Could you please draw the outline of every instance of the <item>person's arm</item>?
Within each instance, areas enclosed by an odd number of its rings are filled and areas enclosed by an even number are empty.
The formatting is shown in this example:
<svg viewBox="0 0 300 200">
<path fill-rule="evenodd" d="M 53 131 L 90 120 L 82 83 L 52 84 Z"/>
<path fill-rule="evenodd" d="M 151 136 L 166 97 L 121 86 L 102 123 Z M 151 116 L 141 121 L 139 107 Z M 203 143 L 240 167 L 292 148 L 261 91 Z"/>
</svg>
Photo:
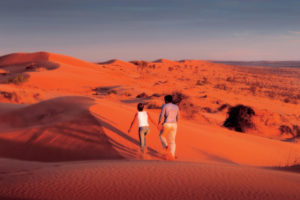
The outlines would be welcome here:
<svg viewBox="0 0 300 200">
<path fill-rule="evenodd" d="M 147 111 L 147 115 L 149 119 L 153 124 L 154 125 L 156 126 L 156 124 L 154 120 L 152 118 L 148 113 Z M 157 128 L 159 129 L 158 125 Z"/>
<path fill-rule="evenodd" d="M 158 121 L 158 125 L 160 125 L 162 123 L 163 119 L 163 118 L 165 115 L 165 105 L 163 105 L 161 111 L 160 116 Z"/>
<path fill-rule="evenodd" d="M 180 113 L 178 108 L 176 119 L 177 123 L 179 121 L 179 117 Z"/>
<path fill-rule="evenodd" d="M 128 133 L 130 133 L 133 125 L 135 122 L 137 117 L 137 113 L 136 113 L 131 124 L 129 130 L 128 128 Z"/>
</svg>

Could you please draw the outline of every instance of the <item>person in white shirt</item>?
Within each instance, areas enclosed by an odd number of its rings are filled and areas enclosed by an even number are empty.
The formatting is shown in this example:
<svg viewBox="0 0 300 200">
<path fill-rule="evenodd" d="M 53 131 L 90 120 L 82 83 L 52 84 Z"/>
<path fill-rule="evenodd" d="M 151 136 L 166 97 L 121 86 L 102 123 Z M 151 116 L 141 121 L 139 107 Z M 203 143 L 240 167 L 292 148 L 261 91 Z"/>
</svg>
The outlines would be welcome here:
<svg viewBox="0 0 300 200">
<path fill-rule="evenodd" d="M 135 115 L 128 131 L 129 134 L 137 118 L 138 120 L 139 131 L 138 129 L 140 144 L 141 151 L 144 155 L 146 144 L 146 135 L 149 134 L 150 130 L 150 125 L 149 127 L 148 118 L 155 126 L 156 124 L 152 118 L 150 116 L 147 111 L 144 111 L 144 105 L 143 103 L 139 103 L 137 106 L 137 108 L 138 112 Z"/>
</svg>

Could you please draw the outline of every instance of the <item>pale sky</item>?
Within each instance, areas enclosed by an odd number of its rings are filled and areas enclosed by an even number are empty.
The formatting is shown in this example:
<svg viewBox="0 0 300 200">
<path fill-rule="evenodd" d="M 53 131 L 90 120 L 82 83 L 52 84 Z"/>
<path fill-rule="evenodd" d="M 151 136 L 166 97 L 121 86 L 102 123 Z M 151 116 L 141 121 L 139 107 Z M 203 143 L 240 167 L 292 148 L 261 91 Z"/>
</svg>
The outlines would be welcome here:
<svg viewBox="0 0 300 200">
<path fill-rule="evenodd" d="M 63 54 L 94 62 L 114 59 L 131 60 L 136 59 L 153 60 L 164 58 L 176 60 L 185 59 L 234 60 L 300 60 L 300 0 L 294 0 L 169 0 L 0 0 L 0 55 L 16 52 L 23 52 L 46 51 Z"/>
</svg>

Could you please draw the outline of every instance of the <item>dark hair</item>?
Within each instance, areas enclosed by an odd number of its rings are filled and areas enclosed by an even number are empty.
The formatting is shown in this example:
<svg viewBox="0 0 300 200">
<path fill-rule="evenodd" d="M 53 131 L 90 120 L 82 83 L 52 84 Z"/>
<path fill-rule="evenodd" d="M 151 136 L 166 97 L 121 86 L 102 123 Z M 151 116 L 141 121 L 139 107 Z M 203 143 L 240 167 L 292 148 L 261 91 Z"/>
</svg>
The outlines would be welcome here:
<svg viewBox="0 0 300 200">
<path fill-rule="evenodd" d="M 172 95 L 166 95 L 164 98 L 165 102 L 168 103 L 172 103 L 173 102 L 173 98 Z"/>
<path fill-rule="evenodd" d="M 137 107 L 138 111 L 143 111 L 144 107 L 144 104 L 142 103 L 138 103 Z"/>
</svg>

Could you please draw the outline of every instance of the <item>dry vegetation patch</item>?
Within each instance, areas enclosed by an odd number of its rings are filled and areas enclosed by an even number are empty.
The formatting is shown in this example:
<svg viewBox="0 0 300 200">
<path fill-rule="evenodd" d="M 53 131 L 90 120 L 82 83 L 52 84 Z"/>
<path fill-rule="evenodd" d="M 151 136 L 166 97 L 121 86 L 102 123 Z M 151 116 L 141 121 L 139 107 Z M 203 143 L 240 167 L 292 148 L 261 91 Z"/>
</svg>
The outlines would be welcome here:
<svg viewBox="0 0 300 200">
<path fill-rule="evenodd" d="M 19 85 L 23 83 L 28 81 L 29 79 L 29 75 L 24 73 L 19 73 L 21 74 L 13 74 L 4 78 L 2 78 L 0 79 L 0 83 L 5 84 L 12 84 L 10 83 L 14 84 Z"/>
<path fill-rule="evenodd" d="M 195 106 L 190 97 L 186 95 L 181 92 L 177 91 L 176 91 L 172 93 L 173 99 L 173 103 L 178 105 L 181 111 L 182 114 L 183 112 L 183 116 L 189 119 L 190 119 L 194 118 L 197 113 L 199 112 L 199 108 L 196 106 Z"/>
<path fill-rule="evenodd" d="M 253 124 L 252 118 L 255 114 L 254 110 L 251 107 L 242 105 L 236 105 L 238 106 L 231 107 L 228 112 L 228 116 L 223 125 L 223 126 L 234 130 L 240 132 L 246 132 L 247 129 L 250 129 L 255 127 L 254 122 Z"/>
</svg>

